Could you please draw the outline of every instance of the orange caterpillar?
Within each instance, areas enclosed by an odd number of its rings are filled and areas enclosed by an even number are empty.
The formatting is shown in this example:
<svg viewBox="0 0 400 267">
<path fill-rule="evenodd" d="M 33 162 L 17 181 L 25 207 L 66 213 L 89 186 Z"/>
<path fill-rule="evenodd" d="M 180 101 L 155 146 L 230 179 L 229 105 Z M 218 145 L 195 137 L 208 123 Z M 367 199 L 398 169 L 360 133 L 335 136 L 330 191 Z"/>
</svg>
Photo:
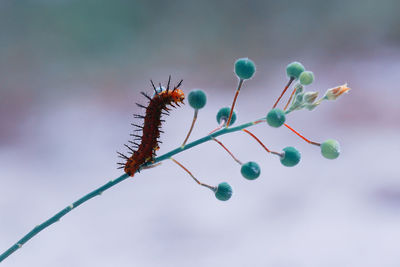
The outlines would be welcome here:
<svg viewBox="0 0 400 267">
<path fill-rule="evenodd" d="M 174 103 L 179 106 L 179 103 L 183 103 L 185 96 L 182 90 L 178 89 L 181 86 L 182 80 L 170 91 L 170 82 L 171 76 L 169 78 L 166 90 L 162 90 L 161 83 L 158 91 L 151 80 L 151 83 L 155 92 L 153 97 L 148 96 L 145 92 L 141 92 L 149 101 L 147 108 L 139 103 L 138 106 L 146 109 L 145 116 L 139 115 L 134 115 L 135 117 L 144 119 L 144 123 L 143 126 L 131 124 L 139 129 L 134 130 L 137 131 L 142 131 L 142 135 L 131 134 L 131 136 L 135 137 L 134 141 L 127 141 L 134 147 L 124 144 L 130 150 L 132 155 L 128 157 L 123 154 L 118 152 L 120 157 L 127 161 L 124 163 L 119 163 L 126 173 L 131 176 L 134 176 L 135 172 L 139 170 L 140 166 L 145 163 L 152 160 L 155 156 L 155 152 L 159 149 L 158 140 L 161 131 L 160 129 L 162 120 L 161 119 L 161 114 L 168 115 L 169 109 L 167 106 L 175 107 Z M 140 141 L 140 143 L 136 143 L 135 141 Z"/>
</svg>

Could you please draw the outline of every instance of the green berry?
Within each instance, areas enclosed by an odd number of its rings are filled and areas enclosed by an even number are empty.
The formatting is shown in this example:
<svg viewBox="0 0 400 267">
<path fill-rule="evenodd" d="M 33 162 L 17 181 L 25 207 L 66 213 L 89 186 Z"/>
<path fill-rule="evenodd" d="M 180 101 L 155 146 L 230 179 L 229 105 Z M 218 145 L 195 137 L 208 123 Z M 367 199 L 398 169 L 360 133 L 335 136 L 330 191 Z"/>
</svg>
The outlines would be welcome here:
<svg viewBox="0 0 400 267">
<path fill-rule="evenodd" d="M 329 139 L 327 140 L 321 144 L 321 152 L 324 157 L 328 159 L 335 159 L 339 156 L 340 152 L 340 146 L 338 142 L 336 140 L 332 139 Z"/>
<path fill-rule="evenodd" d="M 301 73 L 299 79 L 301 84 L 303 85 L 307 85 L 311 84 L 314 80 L 314 76 L 313 72 L 309 71 L 305 71 Z"/>
<path fill-rule="evenodd" d="M 193 90 L 189 93 L 188 98 L 188 100 L 191 107 L 195 109 L 199 109 L 203 108 L 206 104 L 207 100 L 207 97 L 204 91 L 200 90 Z"/>
<path fill-rule="evenodd" d="M 288 78 L 298 79 L 301 73 L 304 72 L 305 68 L 304 67 L 301 63 L 297 62 L 293 62 L 289 64 L 286 69 L 287 75 L 290 77 Z"/>
<path fill-rule="evenodd" d="M 275 127 L 277 128 L 284 124 L 286 119 L 285 116 L 285 112 L 280 109 L 276 108 L 269 111 L 266 117 L 267 122 L 271 127 Z"/>
<path fill-rule="evenodd" d="M 229 107 L 222 107 L 218 112 L 216 117 L 218 124 L 222 124 L 221 123 L 224 119 L 226 123 L 229 117 L 231 108 Z M 237 117 L 236 114 L 235 109 L 232 114 L 231 121 L 230 120 L 230 125 L 234 124 L 234 121 L 235 123 Z"/>
<path fill-rule="evenodd" d="M 261 172 L 260 169 L 259 165 L 255 162 L 250 161 L 242 165 L 241 169 L 241 173 L 243 177 L 249 180 L 253 180 L 259 177 Z"/>
<path fill-rule="evenodd" d="M 232 195 L 233 192 L 231 187 L 228 183 L 224 182 L 223 182 L 219 184 L 215 191 L 215 194 L 216 198 L 222 201 L 226 201 L 230 199 Z"/>
<path fill-rule="evenodd" d="M 299 163 L 301 156 L 300 152 L 296 149 L 293 147 L 287 147 L 283 149 L 283 157 L 281 157 L 280 161 L 284 166 L 291 167 L 296 165 Z"/>
<path fill-rule="evenodd" d="M 242 80 L 249 79 L 253 76 L 256 70 L 256 67 L 253 61 L 247 58 L 239 58 L 235 63 L 235 68 L 234 70 L 237 76 Z"/>
</svg>

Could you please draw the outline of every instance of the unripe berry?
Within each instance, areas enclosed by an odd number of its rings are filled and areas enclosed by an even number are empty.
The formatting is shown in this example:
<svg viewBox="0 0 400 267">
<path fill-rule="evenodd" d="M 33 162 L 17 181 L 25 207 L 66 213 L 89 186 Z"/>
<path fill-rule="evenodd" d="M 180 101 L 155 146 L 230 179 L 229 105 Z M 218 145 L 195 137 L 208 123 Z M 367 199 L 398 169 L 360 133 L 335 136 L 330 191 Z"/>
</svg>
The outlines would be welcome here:
<svg viewBox="0 0 400 267">
<path fill-rule="evenodd" d="M 329 139 L 327 140 L 321 144 L 321 153 L 325 158 L 330 159 L 336 159 L 340 154 L 340 146 L 338 142 L 336 140 L 332 139 Z"/>
<path fill-rule="evenodd" d="M 297 80 L 302 72 L 306 69 L 304 67 L 301 63 L 297 62 L 293 62 L 289 64 L 286 69 L 287 74 L 289 77 Z"/>
<path fill-rule="evenodd" d="M 226 123 L 227 119 L 228 120 L 230 113 L 231 108 L 229 107 L 224 107 L 220 109 L 217 114 L 216 117 L 218 124 L 222 124 L 221 123 L 224 119 Z M 230 120 L 230 125 L 234 124 L 234 121 L 235 123 L 237 117 L 236 114 L 235 109 L 232 114 L 231 121 Z"/>
<path fill-rule="evenodd" d="M 195 109 L 199 109 L 203 108 L 206 104 L 207 100 L 207 97 L 204 91 L 200 90 L 193 90 L 189 93 L 188 97 L 188 101 L 191 107 Z"/>
<path fill-rule="evenodd" d="M 278 128 L 279 127 L 284 124 L 286 119 L 285 116 L 285 112 L 280 109 L 276 108 L 269 111 L 266 117 L 267 123 L 272 127 Z"/>
<path fill-rule="evenodd" d="M 313 72 L 309 71 L 305 71 L 301 73 L 299 79 L 301 84 L 303 85 L 307 85 L 311 84 L 314 80 L 314 76 Z"/>
<path fill-rule="evenodd" d="M 241 173 L 243 177 L 249 180 L 253 180 L 256 179 L 260 176 L 260 169 L 259 165 L 255 162 L 250 161 L 242 165 L 241 169 Z"/>
<path fill-rule="evenodd" d="M 230 199 L 232 195 L 233 192 L 231 187 L 228 183 L 224 182 L 221 182 L 216 189 L 215 194 L 216 198 L 222 201 L 226 201 Z"/>
<path fill-rule="evenodd" d="M 297 165 L 299 163 L 301 156 L 300 152 L 296 149 L 293 147 L 287 147 L 283 149 L 284 154 L 282 158 L 280 159 L 281 163 L 285 166 L 290 167 Z"/>
<path fill-rule="evenodd" d="M 254 74 L 256 70 L 256 67 L 253 61 L 247 58 L 239 58 L 235 63 L 235 69 L 234 69 L 236 74 L 241 80 L 250 79 Z"/>
</svg>

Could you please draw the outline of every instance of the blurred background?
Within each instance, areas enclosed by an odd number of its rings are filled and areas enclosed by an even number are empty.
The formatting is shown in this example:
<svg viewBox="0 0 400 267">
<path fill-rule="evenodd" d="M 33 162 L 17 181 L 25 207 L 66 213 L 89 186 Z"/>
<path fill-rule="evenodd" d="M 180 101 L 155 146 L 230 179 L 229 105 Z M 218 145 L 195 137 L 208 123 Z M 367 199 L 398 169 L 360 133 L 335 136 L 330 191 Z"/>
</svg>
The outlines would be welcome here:
<svg viewBox="0 0 400 267">
<path fill-rule="evenodd" d="M 191 140 L 203 136 L 216 126 L 215 115 L 219 108 L 231 104 L 237 80 L 233 72 L 233 64 L 238 57 L 250 57 L 257 65 L 257 74 L 245 84 L 237 104 L 238 124 L 265 116 L 287 82 L 285 67 L 292 61 L 299 61 L 315 74 L 315 82 L 306 89 L 322 93 L 327 89 L 347 82 L 352 91 L 335 102 L 324 102 L 314 111 L 298 111 L 288 116 L 287 122 L 310 139 L 320 142 L 333 137 L 342 145 L 342 156 L 333 161 L 322 158 L 318 148 L 309 145 L 284 128 L 274 129 L 262 124 L 251 129 L 270 148 L 279 151 L 286 146 L 294 146 L 302 152 L 301 164 L 287 169 L 242 132 L 226 135 L 220 139 L 241 161 L 258 161 L 262 174 L 257 180 L 249 181 L 240 176 L 240 168 L 221 147 L 211 141 L 175 156 L 202 181 L 214 185 L 227 180 L 234 188 L 234 196 L 227 202 L 218 201 L 210 191 L 196 185 L 188 175 L 170 161 L 127 180 L 75 210 L 41 233 L 4 261 L 2 266 L 274 266 L 326 266 L 400 266 L 400 169 L 398 165 L 400 116 L 398 77 L 400 73 L 400 2 L 396 0 L 298 1 L 115 1 L 40 0 L 22 1 L 0 0 L 0 252 L 4 251 L 35 226 L 88 192 L 123 173 L 116 169 L 117 150 L 122 152 L 131 132 L 132 114 L 141 112 L 133 103 L 147 104 L 140 91 L 151 92 L 149 78 L 164 84 L 170 74 L 174 83 L 183 78 L 184 93 L 199 87 L 207 92 L 208 104 L 201 112 Z M 188 105 L 173 111 L 164 126 L 160 155 L 181 144 L 190 125 L 193 110 Z"/>
</svg>

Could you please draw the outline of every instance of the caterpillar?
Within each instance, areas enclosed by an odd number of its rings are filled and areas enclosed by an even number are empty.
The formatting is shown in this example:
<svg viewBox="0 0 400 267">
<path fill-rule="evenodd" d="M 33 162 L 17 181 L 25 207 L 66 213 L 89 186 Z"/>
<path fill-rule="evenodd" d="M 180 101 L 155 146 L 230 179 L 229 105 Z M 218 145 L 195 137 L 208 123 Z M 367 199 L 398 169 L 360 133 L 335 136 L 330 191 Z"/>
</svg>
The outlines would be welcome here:
<svg viewBox="0 0 400 267">
<path fill-rule="evenodd" d="M 183 81 L 182 79 L 171 91 L 170 86 L 171 76 L 169 76 L 167 86 L 164 91 L 160 83 L 158 88 L 156 88 L 152 80 L 150 81 L 154 91 L 154 95 L 151 97 L 144 92 L 140 93 L 149 100 L 147 107 L 137 103 L 138 106 L 146 110 L 144 116 L 135 114 L 134 117 L 137 118 L 144 119 L 143 125 L 131 124 L 137 128 L 131 136 L 135 137 L 133 141 L 128 141 L 131 145 L 124 144 L 124 146 L 128 148 L 131 155 L 130 157 L 118 152 L 120 158 L 121 158 L 127 161 L 124 163 L 117 163 L 122 166 L 118 168 L 124 168 L 125 173 L 132 176 L 140 169 L 141 165 L 152 160 L 155 156 L 156 152 L 159 148 L 158 144 L 162 141 L 157 140 L 164 131 L 160 130 L 162 121 L 161 115 L 169 115 L 170 108 L 168 106 L 176 107 L 175 105 L 179 106 L 180 103 L 184 104 L 185 95 L 181 89 L 179 89 Z M 142 135 L 136 134 L 141 131 Z"/>
</svg>

